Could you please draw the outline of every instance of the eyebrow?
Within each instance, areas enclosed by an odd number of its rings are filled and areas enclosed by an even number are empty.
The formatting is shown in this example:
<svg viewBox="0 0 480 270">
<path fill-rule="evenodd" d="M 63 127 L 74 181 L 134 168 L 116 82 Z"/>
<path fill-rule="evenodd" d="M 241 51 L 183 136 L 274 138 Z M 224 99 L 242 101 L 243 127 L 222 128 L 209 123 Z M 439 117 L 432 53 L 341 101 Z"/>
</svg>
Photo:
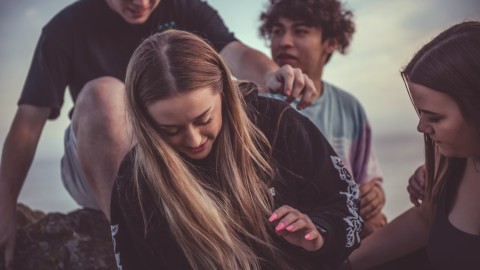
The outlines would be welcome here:
<svg viewBox="0 0 480 270">
<path fill-rule="evenodd" d="M 213 106 L 211 107 L 210 107 L 202 113 L 194 118 L 193 121 L 195 121 L 202 118 L 203 117 L 207 114 L 212 110 Z M 157 125 L 162 128 L 163 127 L 167 127 L 165 128 L 172 127 L 178 127 L 178 125 L 161 124 Z"/>
<path fill-rule="evenodd" d="M 306 23 L 307 22 L 301 21 L 299 22 L 295 22 L 293 23 L 293 27 L 304 27 L 302 26 L 307 27 L 312 27 Z"/>
<path fill-rule="evenodd" d="M 424 113 L 437 115 L 438 113 L 433 112 L 428 110 L 419 109 L 417 108 L 418 111 Z"/>
<path fill-rule="evenodd" d="M 295 22 L 291 25 L 294 27 L 301 27 L 303 26 L 308 27 L 312 27 L 310 26 L 305 22 L 303 21 L 297 21 L 299 22 Z M 273 26 L 278 27 L 284 27 L 283 23 L 277 22 L 273 24 Z"/>
</svg>

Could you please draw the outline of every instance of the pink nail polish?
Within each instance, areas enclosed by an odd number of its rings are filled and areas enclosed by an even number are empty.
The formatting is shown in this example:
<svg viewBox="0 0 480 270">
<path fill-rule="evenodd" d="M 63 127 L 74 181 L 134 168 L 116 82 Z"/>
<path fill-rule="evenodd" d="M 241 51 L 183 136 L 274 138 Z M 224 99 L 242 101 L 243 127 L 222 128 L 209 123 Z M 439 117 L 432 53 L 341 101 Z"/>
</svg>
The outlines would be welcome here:
<svg viewBox="0 0 480 270">
<path fill-rule="evenodd" d="M 295 226 L 291 225 L 287 227 L 286 230 L 288 231 L 292 231 L 294 227 Z"/>
<path fill-rule="evenodd" d="M 277 231 L 279 231 L 285 227 L 286 226 L 282 223 L 280 223 L 280 225 L 279 223 L 275 229 Z"/>
<path fill-rule="evenodd" d="M 305 239 L 307 240 L 311 240 L 311 238 L 312 238 L 310 234 L 306 234 L 308 235 L 305 235 Z"/>
<path fill-rule="evenodd" d="M 274 212 L 269 219 L 269 222 L 271 222 L 275 220 L 276 220 L 277 216 L 276 212 L 275 214 Z"/>
</svg>

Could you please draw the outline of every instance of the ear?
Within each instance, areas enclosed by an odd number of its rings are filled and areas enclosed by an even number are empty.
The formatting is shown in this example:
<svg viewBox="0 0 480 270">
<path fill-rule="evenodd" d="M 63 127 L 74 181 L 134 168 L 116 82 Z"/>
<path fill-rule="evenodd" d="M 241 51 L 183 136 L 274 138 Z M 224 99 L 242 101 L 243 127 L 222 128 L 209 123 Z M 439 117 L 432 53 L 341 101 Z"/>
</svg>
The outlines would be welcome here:
<svg viewBox="0 0 480 270">
<path fill-rule="evenodd" d="M 337 39 L 331 38 L 326 41 L 327 44 L 326 49 L 327 54 L 328 53 L 331 54 L 337 50 L 339 45 Z"/>
</svg>

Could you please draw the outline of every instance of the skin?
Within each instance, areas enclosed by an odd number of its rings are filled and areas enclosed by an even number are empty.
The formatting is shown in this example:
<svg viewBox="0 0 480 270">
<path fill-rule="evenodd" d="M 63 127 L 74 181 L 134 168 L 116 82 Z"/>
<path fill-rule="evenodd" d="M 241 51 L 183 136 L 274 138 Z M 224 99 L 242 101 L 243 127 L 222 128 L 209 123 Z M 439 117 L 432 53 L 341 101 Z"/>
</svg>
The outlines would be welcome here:
<svg viewBox="0 0 480 270">
<path fill-rule="evenodd" d="M 421 85 L 409 82 L 409 87 L 420 118 L 417 127 L 418 131 L 427 135 L 434 141 L 441 154 L 448 157 L 467 157 L 475 155 L 480 147 L 480 142 L 478 139 L 479 134 L 473 127 L 466 122 L 461 113 L 458 106 L 452 98 L 446 94 L 436 91 Z"/>
<path fill-rule="evenodd" d="M 270 44 L 272 58 L 279 66 L 284 67 L 290 66 L 298 69 L 312 79 L 315 86 L 319 91 L 317 98 L 321 95 L 322 84 L 321 79 L 323 68 L 326 62 L 328 55 L 333 53 L 337 47 L 336 42 L 330 39 L 324 40 L 322 36 L 322 30 L 318 27 L 307 26 L 303 21 L 295 21 L 281 17 L 272 29 L 272 34 Z"/>
<path fill-rule="evenodd" d="M 130 131 L 129 124 L 124 122 L 123 93 L 118 92 L 118 81 L 105 83 L 102 78 L 97 78 L 86 84 L 83 88 L 103 89 L 92 94 L 83 94 L 85 100 L 92 100 L 96 102 L 82 107 L 77 98 L 73 123 L 78 142 L 80 164 L 101 211 L 109 218 L 109 205 L 112 186 L 121 159 L 130 146 L 131 142 L 130 135 L 123 132 L 117 132 L 118 129 Z M 16 231 L 15 211 L 17 199 L 33 159 L 40 135 L 50 112 L 50 108 L 22 105 L 18 109 L 16 115 L 4 144 L 0 167 L 0 216 L 5 218 L 0 219 L 0 256 L 4 257 L 6 269 L 10 270 L 13 266 Z M 220 53 L 232 72 L 237 78 L 257 82 L 260 86 L 261 91 L 282 93 L 292 99 L 300 98 L 299 109 L 308 106 L 319 94 L 310 79 L 297 68 L 286 66 L 281 68 L 262 53 L 249 47 L 238 41 L 233 41 L 226 45 Z M 142 24 L 146 22 L 161 0 L 105 0 L 111 9 L 122 17 L 128 24 Z M 77 112 L 81 110 L 86 111 L 85 116 Z M 101 116 L 96 113 L 103 108 L 107 109 L 100 112 Z M 105 99 L 104 94 L 111 97 Z"/>
<path fill-rule="evenodd" d="M 160 2 L 160 0 L 105 0 L 112 10 L 119 14 L 125 21 L 131 24 L 141 24 L 145 23 L 153 11 L 158 5 Z"/>
<path fill-rule="evenodd" d="M 215 141 L 222 127 L 222 101 L 221 94 L 210 88 L 203 88 L 154 102 L 147 106 L 147 111 L 155 123 L 155 127 L 168 143 L 177 151 L 193 159 L 203 159 L 211 152 Z M 269 219 L 269 222 L 278 222 L 275 229 L 277 233 L 290 243 L 310 251 L 314 251 L 319 249 L 324 245 L 324 240 L 308 216 L 289 206 L 285 205 L 275 210 Z"/>
<path fill-rule="evenodd" d="M 409 193 L 410 201 L 417 207 L 419 207 L 421 203 L 424 199 L 425 193 L 425 178 L 426 176 L 425 165 L 421 165 L 416 169 L 414 173 L 409 179 L 407 190 Z"/>
<path fill-rule="evenodd" d="M 213 144 L 219 133 L 222 126 L 222 103 L 221 94 L 209 88 L 205 88 L 157 101 L 147 106 L 148 112 L 156 124 L 156 128 L 164 137 L 166 141 L 176 150 L 193 159 L 202 159 L 208 156 L 213 147 Z"/>
<path fill-rule="evenodd" d="M 321 96 L 323 87 L 321 81 L 323 70 L 329 56 L 337 49 L 338 45 L 335 40 L 323 38 L 323 33 L 321 28 L 307 25 L 302 21 L 295 21 L 281 16 L 272 29 L 270 44 L 272 59 L 283 69 L 288 69 L 289 67 L 298 68 L 300 73 L 297 77 L 299 77 L 302 72 L 308 76 L 305 80 L 310 80 L 319 91 L 319 95 L 315 97 L 315 99 Z M 361 216 L 366 221 L 372 220 L 372 224 L 366 227 L 369 233 L 383 226 L 386 222 L 386 218 L 382 215 L 378 217 L 385 203 L 385 195 L 382 187 L 375 181 L 370 181 L 369 183 L 360 185 L 361 199 Z"/>
<path fill-rule="evenodd" d="M 475 162 L 480 158 L 480 133 L 464 119 L 456 102 L 448 95 L 418 84 L 408 82 L 413 102 L 420 116 L 417 130 L 429 136 L 436 144 L 438 151 L 447 157 L 456 157 L 467 158 L 466 167 L 455 195 L 448 217 L 450 223 L 459 230 L 474 235 L 480 235 L 480 214 L 478 207 L 480 200 L 478 193 L 480 189 L 479 173 L 475 168 Z M 432 223 L 433 215 L 430 205 L 431 201 L 425 200 L 420 206 L 411 208 L 386 226 L 363 241 L 361 247 L 353 252 L 349 258 L 353 269 L 366 269 L 406 254 L 426 245 Z"/>
</svg>

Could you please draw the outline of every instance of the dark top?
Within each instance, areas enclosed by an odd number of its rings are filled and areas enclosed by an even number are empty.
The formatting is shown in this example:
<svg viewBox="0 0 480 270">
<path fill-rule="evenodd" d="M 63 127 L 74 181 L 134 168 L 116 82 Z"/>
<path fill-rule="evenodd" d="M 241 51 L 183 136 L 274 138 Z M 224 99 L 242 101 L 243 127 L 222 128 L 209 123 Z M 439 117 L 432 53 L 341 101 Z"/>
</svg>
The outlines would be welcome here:
<svg viewBox="0 0 480 270">
<path fill-rule="evenodd" d="M 273 182 L 275 206 L 287 205 L 298 209 L 309 216 L 315 224 L 327 231 L 325 244 L 319 251 L 309 252 L 288 243 L 272 232 L 276 245 L 287 254 L 291 260 L 296 262 L 299 269 L 333 269 L 332 265 L 339 265 L 359 243 L 362 222 L 358 212 L 359 194 L 358 188 L 334 151 L 317 128 L 308 119 L 286 105 L 282 102 L 264 97 L 257 97 L 255 92 L 246 99 L 252 111 L 250 115 L 252 119 L 269 140 L 273 148 L 273 161 L 279 171 L 279 178 Z M 111 208 L 112 235 L 119 269 L 191 269 L 185 256 L 173 237 L 164 216 L 160 214 L 155 216 L 155 225 L 145 236 L 144 226 L 134 185 L 132 173 L 134 149 L 126 157 L 122 163 L 113 190 Z M 214 155 L 210 154 L 206 159 L 195 162 L 204 168 L 208 175 L 212 175 L 214 180 Z M 151 194 L 145 200 L 144 205 L 153 205 Z M 141 187 L 143 192 L 148 192 L 146 188 Z M 278 123 L 281 114 L 281 120 L 279 126 Z"/>
<path fill-rule="evenodd" d="M 435 269 L 442 270 L 460 269 L 465 270 L 476 270 L 480 269 L 480 235 L 473 235 L 460 230 L 450 223 L 448 216 L 452 208 L 455 194 L 457 193 L 460 181 L 452 181 L 446 185 L 445 191 L 440 200 L 436 215 L 432 226 L 427 246 L 428 257 Z"/>
<path fill-rule="evenodd" d="M 58 117 L 64 98 L 66 86 L 68 86 L 74 103 L 81 90 L 88 81 L 104 76 L 112 76 L 124 82 L 127 64 L 133 52 L 142 40 L 154 33 L 173 28 L 194 32 L 209 41 L 218 52 L 228 43 L 235 40 L 234 34 L 230 33 L 215 10 L 210 7 L 206 2 L 198 0 L 162 0 L 146 22 L 141 25 L 133 25 L 128 23 L 118 14 L 109 7 L 105 0 L 80 0 L 67 7 L 57 14 L 43 29 L 36 48 L 28 75 L 18 104 L 29 104 L 42 107 L 52 107 L 50 119 Z"/>
</svg>

